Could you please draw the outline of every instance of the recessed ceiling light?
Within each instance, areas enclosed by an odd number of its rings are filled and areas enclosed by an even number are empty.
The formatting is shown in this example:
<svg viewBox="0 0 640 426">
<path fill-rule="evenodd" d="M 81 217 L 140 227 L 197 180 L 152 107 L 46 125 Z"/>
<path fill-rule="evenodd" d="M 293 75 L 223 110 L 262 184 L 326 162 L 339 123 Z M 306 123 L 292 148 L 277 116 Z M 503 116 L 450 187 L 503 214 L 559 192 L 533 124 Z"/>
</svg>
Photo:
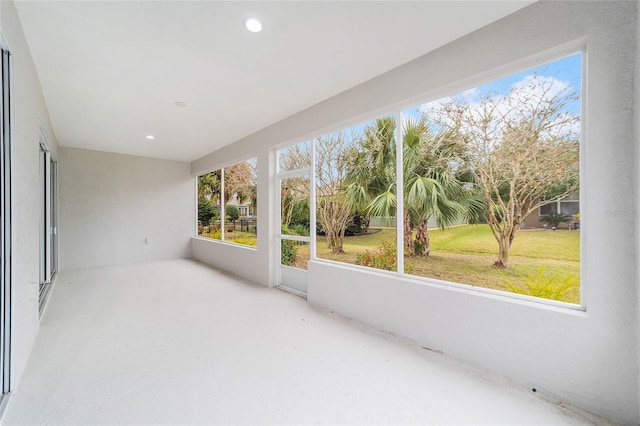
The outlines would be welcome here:
<svg viewBox="0 0 640 426">
<path fill-rule="evenodd" d="M 261 31 L 262 29 L 262 25 L 260 21 L 258 19 L 254 18 L 246 18 L 244 22 L 246 28 L 250 31 L 256 33 Z"/>
<path fill-rule="evenodd" d="M 180 101 L 176 101 L 175 104 L 176 106 L 181 107 L 185 107 L 188 105 L 184 102 Z"/>
<path fill-rule="evenodd" d="M 148 135 L 145 137 L 149 140 L 152 140 L 156 138 L 152 135 Z"/>
</svg>

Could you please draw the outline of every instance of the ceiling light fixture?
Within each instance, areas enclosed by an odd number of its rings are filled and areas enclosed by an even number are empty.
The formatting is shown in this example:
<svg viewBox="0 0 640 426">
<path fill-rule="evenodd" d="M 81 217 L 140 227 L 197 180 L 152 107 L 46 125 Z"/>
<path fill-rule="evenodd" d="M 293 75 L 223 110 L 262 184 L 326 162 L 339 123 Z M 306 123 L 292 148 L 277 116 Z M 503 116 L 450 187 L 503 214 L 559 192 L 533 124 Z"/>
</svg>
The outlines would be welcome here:
<svg viewBox="0 0 640 426">
<path fill-rule="evenodd" d="M 156 138 L 152 135 L 148 135 L 145 137 L 149 140 L 152 140 Z"/>
<path fill-rule="evenodd" d="M 260 32 L 262 29 L 262 25 L 260 21 L 258 19 L 254 18 L 249 18 L 245 19 L 244 24 L 247 29 L 248 30 L 255 33 Z"/>
</svg>

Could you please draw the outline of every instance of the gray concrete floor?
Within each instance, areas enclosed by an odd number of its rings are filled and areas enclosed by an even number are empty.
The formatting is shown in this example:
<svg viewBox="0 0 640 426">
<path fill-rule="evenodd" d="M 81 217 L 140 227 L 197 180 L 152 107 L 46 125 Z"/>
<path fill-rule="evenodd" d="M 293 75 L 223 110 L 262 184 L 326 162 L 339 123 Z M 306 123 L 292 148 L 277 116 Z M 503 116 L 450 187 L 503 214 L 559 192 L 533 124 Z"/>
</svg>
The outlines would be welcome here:
<svg viewBox="0 0 640 426">
<path fill-rule="evenodd" d="M 16 392 L 12 396 L 2 424 L 422 424 L 591 424 L 600 422 L 515 384 L 384 333 L 314 308 L 297 296 L 247 283 L 190 260 L 175 260 L 137 265 L 60 272 L 25 373 Z"/>
</svg>

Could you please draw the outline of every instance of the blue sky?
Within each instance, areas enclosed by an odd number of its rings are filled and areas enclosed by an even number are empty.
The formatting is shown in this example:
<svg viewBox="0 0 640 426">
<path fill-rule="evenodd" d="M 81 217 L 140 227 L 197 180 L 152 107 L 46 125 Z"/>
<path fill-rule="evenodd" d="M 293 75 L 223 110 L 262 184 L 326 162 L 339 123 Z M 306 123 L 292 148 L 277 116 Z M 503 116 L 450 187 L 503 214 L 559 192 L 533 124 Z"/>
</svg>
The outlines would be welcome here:
<svg viewBox="0 0 640 426">
<path fill-rule="evenodd" d="M 421 105 L 417 105 L 402 112 L 416 117 L 428 104 L 437 104 L 441 99 L 455 98 L 461 96 L 465 93 L 476 91 L 483 96 L 490 95 L 506 95 L 512 86 L 524 80 L 529 76 L 535 74 L 546 77 L 555 79 L 570 86 L 575 91 L 581 94 L 582 78 L 582 53 L 577 53 L 565 57 L 536 67 L 530 68 L 483 85 L 478 86 L 463 92 L 453 93 L 450 95 L 438 100 Z M 568 105 L 567 109 L 580 116 L 580 100 Z"/>
<path fill-rule="evenodd" d="M 567 82 L 576 89 L 580 90 L 581 84 L 582 53 L 578 53 L 559 60 L 554 61 L 547 64 L 532 68 L 479 87 L 481 91 L 500 90 L 501 86 L 509 86 L 524 79 L 528 75 L 535 73 L 555 78 L 559 80 Z"/>
<path fill-rule="evenodd" d="M 511 86 L 522 81 L 527 77 L 535 73 L 541 76 L 549 77 L 568 84 L 576 91 L 581 92 L 582 66 L 582 53 L 576 53 L 554 61 L 532 68 L 525 70 L 477 87 L 473 88 L 483 95 L 491 94 L 498 95 L 504 95 L 508 93 Z M 361 134 L 365 126 L 375 122 L 375 120 L 370 120 L 347 129 L 342 130 L 346 135 L 350 135 L 354 133 Z M 427 104 L 419 104 L 407 109 L 403 111 L 403 114 L 418 116 Z M 580 115 L 580 100 L 567 107 L 575 114 Z M 452 93 L 442 99 L 461 96 L 464 92 Z M 331 132 L 331 135 L 339 133 L 341 131 Z"/>
</svg>

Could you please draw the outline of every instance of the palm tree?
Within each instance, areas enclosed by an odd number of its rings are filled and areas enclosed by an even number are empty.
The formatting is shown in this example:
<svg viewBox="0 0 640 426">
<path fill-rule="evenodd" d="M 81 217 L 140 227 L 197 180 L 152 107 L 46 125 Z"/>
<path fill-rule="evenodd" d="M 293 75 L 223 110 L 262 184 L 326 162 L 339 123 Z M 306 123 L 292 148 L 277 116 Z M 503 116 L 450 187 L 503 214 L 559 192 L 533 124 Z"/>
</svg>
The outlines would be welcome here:
<svg viewBox="0 0 640 426">
<path fill-rule="evenodd" d="M 364 135 L 355 146 L 351 147 L 350 159 L 351 163 L 345 179 L 344 190 L 347 195 L 347 206 L 352 213 L 363 215 L 367 224 L 371 217 L 377 215 L 370 207 L 375 197 L 381 194 L 386 194 L 389 199 L 389 212 L 395 211 L 395 189 L 396 181 L 395 177 L 396 163 L 394 134 L 395 130 L 395 120 L 391 117 L 382 117 L 364 129 Z M 393 212 L 385 216 L 393 216 Z"/>
<path fill-rule="evenodd" d="M 205 199 L 216 202 L 219 196 L 221 184 L 221 174 L 219 169 L 217 171 L 198 176 L 198 200 L 202 201 Z"/>
<path fill-rule="evenodd" d="M 459 218 L 477 216 L 481 204 L 470 191 L 470 186 L 457 179 L 461 162 L 443 135 L 434 135 L 428 126 L 425 116 L 408 118 L 404 123 L 403 140 L 404 216 L 403 221 L 404 243 L 405 250 L 410 256 L 419 255 L 428 256 L 430 252 L 430 243 L 427 224 L 432 216 L 441 229 L 454 224 Z M 392 117 L 386 117 L 378 120 L 366 129 L 359 153 L 355 158 L 354 165 L 347 176 L 345 190 L 351 208 L 363 208 L 369 216 L 394 216 L 396 211 L 396 186 L 395 171 L 396 167 L 394 134 L 395 122 Z M 415 240 L 412 230 L 416 227 Z"/>
<path fill-rule="evenodd" d="M 572 217 L 561 213 L 550 213 L 539 217 L 539 221 L 549 226 L 554 230 L 562 223 L 569 223 L 572 219 Z"/>
</svg>

